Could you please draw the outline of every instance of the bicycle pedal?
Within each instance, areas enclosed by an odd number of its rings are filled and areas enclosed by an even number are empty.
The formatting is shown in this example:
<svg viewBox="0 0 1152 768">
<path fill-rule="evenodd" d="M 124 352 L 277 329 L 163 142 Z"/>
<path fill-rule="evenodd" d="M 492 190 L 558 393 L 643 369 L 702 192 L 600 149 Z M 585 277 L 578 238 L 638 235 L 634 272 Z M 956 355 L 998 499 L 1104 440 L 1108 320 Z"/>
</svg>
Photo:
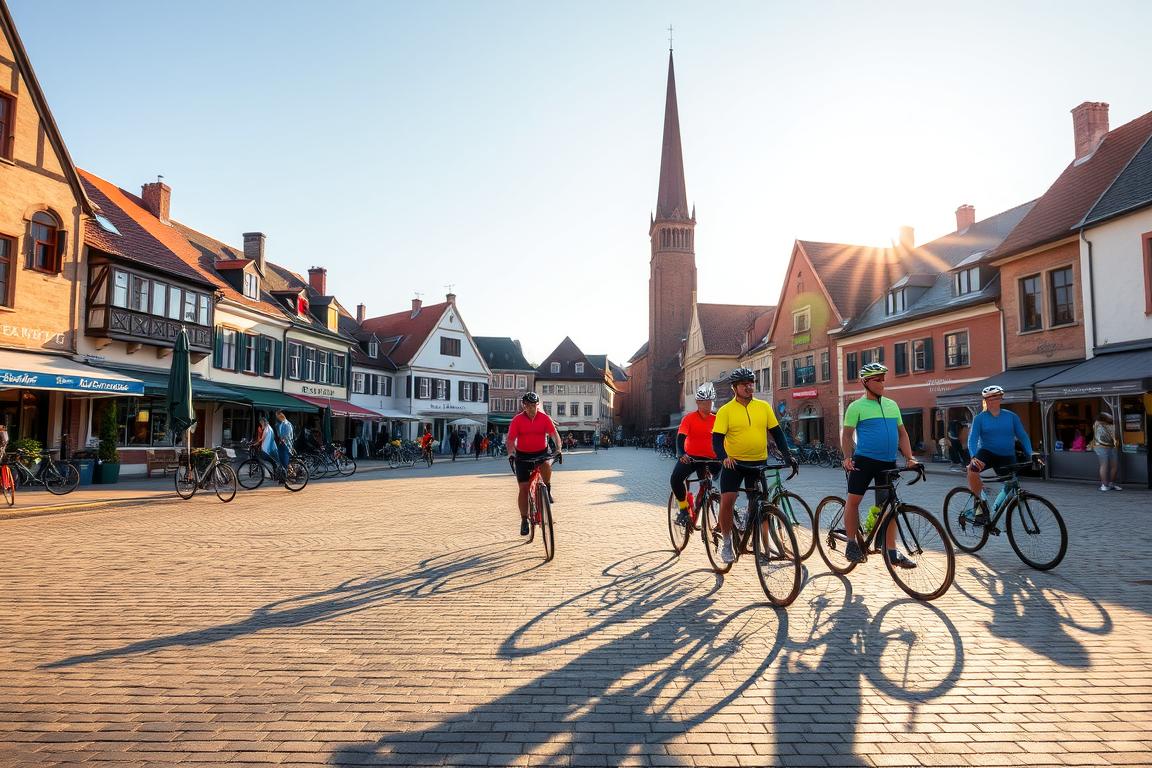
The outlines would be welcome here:
<svg viewBox="0 0 1152 768">
<path fill-rule="evenodd" d="M 1001 535 L 1001 530 L 994 526 L 988 526 L 988 530 L 989 534 L 997 536 Z"/>
</svg>

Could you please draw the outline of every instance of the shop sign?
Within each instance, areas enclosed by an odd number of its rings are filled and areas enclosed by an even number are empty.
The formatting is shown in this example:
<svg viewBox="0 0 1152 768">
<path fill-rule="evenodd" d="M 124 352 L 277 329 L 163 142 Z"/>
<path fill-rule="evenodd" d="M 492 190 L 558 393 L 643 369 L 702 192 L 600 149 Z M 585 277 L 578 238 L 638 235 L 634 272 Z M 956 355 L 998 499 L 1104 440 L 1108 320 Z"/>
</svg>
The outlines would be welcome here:
<svg viewBox="0 0 1152 768">
<path fill-rule="evenodd" d="M 805 399 L 818 397 L 818 391 L 814 389 L 808 389 L 806 390 L 797 390 L 792 392 L 792 397 L 795 399 Z"/>
<path fill-rule="evenodd" d="M 40 343 L 61 348 L 66 345 L 65 333 L 50 329 L 35 328 L 24 326 L 1 324 L 0 329 L 0 335 L 7 338 L 17 338 L 27 341 Z"/>
<path fill-rule="evenodd" d="M 793 345 L 796 346 L 803 345 L 807 345 L 811 343 L 811 333 L 804 333 L 802 334 L 798 334 L 793 336 Z"/>
<path fill-rule="evenodd" d="M 300 389 L 300 393 L 306 395 L 329 397 L 339 397 L 337 390 L 333 388 L 312 386 L 310 385 L 301 385 Z"/>
<path fill-rule="evenodd" d="M 142 382 L 98 378 L 83 376 L 68 376 L 53 374 L 19 371 L 5 370 L 0 372 L 0 386 L 90 392 L 143 395 L 144 387 Z"/>
<path fill-rule="evenodd" d="M 930 379 L 925 382 L 931 392 L 938 393 L 947 391 L 951 389 L 952 380 L 948 378 L 941 378 L 939 379 Z"/>
<path fill-rule="evenodd" d="M 1139 413 L 1124 413 L 1124 431 L 1129 432 L 1139 432 L 1143 431 L 1143 414 Z"/>
</svg>

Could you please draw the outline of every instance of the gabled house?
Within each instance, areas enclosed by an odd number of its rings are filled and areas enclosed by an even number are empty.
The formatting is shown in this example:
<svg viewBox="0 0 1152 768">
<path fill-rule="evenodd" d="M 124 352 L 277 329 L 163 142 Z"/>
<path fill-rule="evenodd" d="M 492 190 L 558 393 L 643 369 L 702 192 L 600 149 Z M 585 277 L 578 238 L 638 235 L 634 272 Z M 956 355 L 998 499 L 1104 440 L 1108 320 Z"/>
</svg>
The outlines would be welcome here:
<svg viewBox="0 0 1152 768">
<path fill-rule="evenodd" d="M 363 328 L 362 324 L 366 317 L 366 306 L 362 303 L 357 306 L 356 319 L 341 309 L 340 326 L 342 333 L 357 340 L 350 350 L 351 369 L 350 396 L 351 403 L 379 414 L 383 418 L 363 423 L 360 435 L 367 449 L 371 446 L 379 446 L 383 441 L 402 436 L 404 422 L 412 421 L 413 417 L 400 411 L 395 400 L 398 367 L 385 351 L 386 343 L 376 333 Z"/>
<path fill-rule="evenodd" d="M 741 353 L 746 350 L 748 331 L 756 322 L 774 313 L 775 307 L 758 305 L 732 305 L 699 303 L 694 300 L 691 321 L 683 352 L 682 373 L 681 414 L 695 410 L 695 392 L 703 383 L 720 381 L 716 394 L 724 400 L 730 399 L 731 389 L 722 381 L 730 370 L 737 367 Z"/>
<path fill-rule="evenodd" d="M 403 391 L 396 389 L 393 402 L 398 410 L 415 420 L 408 423 L 406 437 L 415 438 L 423 425 L 431 426 L 435 437 L 446 447 L 449 429 L 462 429 L 470 433 L 487 428 L 488 390 L 491 372 L 473 341 L 456 305 L 456 295 L 450 292 L 443 303 L 425 306 L 419 298 L 413 299 L 411 309 L 388 315 L 366 319 L 360 327 L 382 340 L 384 352 L 397 367 L 397 387 L 403 381 Z"/>
<path fill-rule="evenodd" d="M 534 391 L 536 369 L 525 358 L 519 341 L 508 337 L 476 336 L 474 341 L 492 375 L 489 393 L 489 407 L 488 420 L 489 428 L 500 434 L 506 434 L 508 425 L 521 407 L 521 398 L 526 392 Z"/>
<path fill-rule="evenodd" d="M 602 370 L 606 378 L 611 380 L 611 388 L 605 390 L 602 402 L 600 441 L 601 445 L 607 445 L 609 440 L 618 440 L 622 436 L 621 401 L 622 397 L 628 390 L 628 376 L 623 367 L 613 362 L 605 355 L 587 355 L 588 359 L 595 366 Z"/>
<path fill-rule="evenodd" d="M 756 374 L 756 391 L 771 399 L 773 360 L 769 332 L 777 310 L 773 307 L 768 311 L 755 316 L 745 330 L 740 353 L 737 359 L 737 366 L 747 368 Z M 730 400 L 733 394 L 727 378 L 723 374 L 713 381 L 717 394 L 716 408 Z"/>
<path fill-rule="evenodd" d="M 570 434 L 583 444 L 590 444 L 602 435 L 611 433 L 615 390 L 613 374 L 605 359 L 599 366 L 592 360 L 601 356 L 586 356 L 570 337 L 566 337 L 536 369 L 536 390 L 540 397 L 543 410 L 550 415 L 563 438 Z"/>
</svg>

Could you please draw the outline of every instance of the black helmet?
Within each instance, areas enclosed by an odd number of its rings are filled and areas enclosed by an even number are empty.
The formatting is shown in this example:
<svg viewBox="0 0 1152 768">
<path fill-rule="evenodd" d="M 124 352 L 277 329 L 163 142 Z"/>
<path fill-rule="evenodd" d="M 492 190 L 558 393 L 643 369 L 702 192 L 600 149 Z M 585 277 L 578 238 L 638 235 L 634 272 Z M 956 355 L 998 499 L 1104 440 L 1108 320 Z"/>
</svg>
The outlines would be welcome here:
<svg viewBox="0 0 1152 768">
<path fill-rule="evenodd" d="M 536 392 L 526 392 L 522 397 L 522 403 L 539 403 L 540 399 Z"/>
<path fill-rule="evenodd" d="M 728 379 L 731 384 L 742 382 L 754 382 L 756 378 L 754 372 L 747 368 L 743 367 L 739 367 L 731 372 Z"/>
</svg>

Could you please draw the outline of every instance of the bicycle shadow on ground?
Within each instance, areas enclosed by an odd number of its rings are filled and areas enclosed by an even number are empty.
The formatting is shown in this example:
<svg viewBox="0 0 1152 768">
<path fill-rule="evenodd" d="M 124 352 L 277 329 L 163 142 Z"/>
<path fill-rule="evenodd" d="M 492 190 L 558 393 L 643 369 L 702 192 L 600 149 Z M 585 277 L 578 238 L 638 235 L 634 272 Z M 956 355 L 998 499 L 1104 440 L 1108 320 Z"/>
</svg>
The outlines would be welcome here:
<svg viewBox="0 0 1152 768">
<path fill-rule="evenodd" d="M 869 766 L 875 763 L 859 752 L 861 737 L 872 731 L 889 740 L 890 723 L 862 722 L 864 681 L 890 699 L 907 703 L 909 710 L 904 732 L 917 731 L 918 706 L 951 690 L 959 680 L 964 666 L 964 644 L 954 624 L 935 606 L 908 598 L 893 601 L 873 614 L 845 577 L 822 573 L 808 580 L 799 600 L 789 609 L 794 617 L 793 630 L 781 653 L 773 692 L 773 722 L 768 726 L 776 742 L 776 764 L 806 766 L 823 757 L 834 765 Z"/>
<path fill-rule="evenodd" d="M 1067 667 L 1084 669 L 1092 666 L 1090 652 L 1068 630 L 1073 629 L 1096 635 L 1107 635 L 1114 629 L 1111 614 L 1094 598 L 1074 591 L 1072 582 L 1054 575 L 1026 570 L 996 572 L 986 565 L 968 565 L 966 571 L 979 590 L 968 587 L 957 581 L 953 587 L 973 602 L 990 610 L 992 617 L 985 625 L 994 636 L 1014 642 L 1052 661 Z"/>
<path fill-rule="evenodd" d="M 151 652 L 175 646 L 192 647 L 221 642 L 266 630 L 298 627 L 325 621 L 377 607 L 396 600 L 422 599 L 468 590 L 519 577 L 543 565 L 541 558 L 526 553 L 521 542 L 512 543 L 498 542 L 452 551 L 423 560 L 413 569 L 394 569 L 373 577 L 347 580 L 331 588 L 276 601 L 255 609 L 248 617 L 240 621 L 143 640 L 116 648 L 73 656 L 39 666 L 43 669 L 61 668 Z"/>
<path fill-rule="evenodd" d="M 490 701 L 428 727 L 388 732 L 376 740 L 345 746 L 330 755 L 329 765 L 409 765 L 431 761 L 450 765 L 475 762 L 479 752 L 488 765 L 522 765 L 527 754 L 533 764 L 567 764 L 571 756 L 612 764 L 658 752 L 656 745 L 683 740 L 683 732 L 709 720 L 759 682 L 775 659 L 787 632 L 787 613 L 752 605 L 732 613 L 717 607 L 719 581 L 709 570 L 679 571 L 667 552 L 653 552 L 619 561 L 602 572 L 610 581 L 545 609 L 510 635 L 502 645 L 498 656 L 536 668 L 556 664 L 548 671 Z M 574 633 L 559 630 L 573 622 L 583 627 Z"/>
</svg>

